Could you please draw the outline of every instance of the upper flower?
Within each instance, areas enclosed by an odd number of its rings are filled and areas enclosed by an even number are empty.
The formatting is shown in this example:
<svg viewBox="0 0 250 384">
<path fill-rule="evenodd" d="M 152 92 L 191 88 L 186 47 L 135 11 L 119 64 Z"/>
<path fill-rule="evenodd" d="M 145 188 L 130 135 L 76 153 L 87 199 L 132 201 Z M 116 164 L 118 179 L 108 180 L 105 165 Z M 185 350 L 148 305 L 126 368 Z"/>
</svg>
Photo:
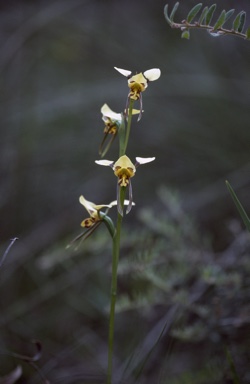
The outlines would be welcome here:
<svg viewBox="0 0 250 384">
<path fill-rule="evenodd" d="M 126 213 L 130 211 L 132 207 L 132 186 L 130 180 L 135 174 L 137 168 L 140 164 L 144 164 L 155 160 L 155 157 L 147 158 L 136 157 L 136 162 L 134 165 L 131 161 L 126 155 L 122 155 L 116 162 L 108 160 L 96 160 L 95 162 L 100 165 L 106 166 L 110 166 L 113 170 L 118 179 L 118 185 L 121 187 L 125 187 L 129 186 L 129 202 L 128 207 Z M 117 198 L 118 204 L 118 211 L 122 216 L 122 208 L 120 200 L 120 194 L 118 189 L 118 194 Z"/>
<path fill-rule="evenodd" d="M 128 95 L 128 99 L 135 100 L 139 100 L 140 104 L 140 113 L 138 118 L 138 122 L 141 118 L 143 105 L 142 107 L 142 97 L 141 93 L 147 88 L 149 80 L 150 81 L 154 81 L 158 79 L 160 77 L 161 73 L 160 69 L 156 68 L 151 69 L 139 74 L 132 75 L 132 72 L 127 70 L 115 67 L 114 68 L 120 73 L 128 78 L 128 86 L 130 89 L 130 91 Z M 128 102 L 127 100 L 126 110 L 126 114 L 127 112 Z"/>
<path fill-rule="evenodd" d="M 140 97 L 140 93 L 144 91 L 147 87 L 149 81 L 154 81 L 158 79 L 160 77 L 161 73 L 160 69 L 156 68 L 151 69 L 139 74 L 132 75 L 132 73 L 133 72 L 115 67 L 114 68 L 120 73 L 128 78 L 128 85 L 130 89 L 129 97 L 134 100 L 138 100 Z"/>
</svg>

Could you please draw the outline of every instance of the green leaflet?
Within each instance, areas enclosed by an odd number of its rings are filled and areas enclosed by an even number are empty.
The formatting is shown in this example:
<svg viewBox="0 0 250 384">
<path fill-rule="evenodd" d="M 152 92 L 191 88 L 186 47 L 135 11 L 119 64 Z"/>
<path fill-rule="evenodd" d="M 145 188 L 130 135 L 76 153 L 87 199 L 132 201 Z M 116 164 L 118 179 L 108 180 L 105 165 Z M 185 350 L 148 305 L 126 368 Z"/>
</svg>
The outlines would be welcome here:
<svg viewBox="0 0 250 384">
<path fill-rule="evenodd" d="M 203 10 L 199 19 L 198 22 L 199 25 L 202 24 L 203 21 L 206 17 L 208 11 L 208 7 L 206 6 Z"/>
<path fill-rule="evenodd" d="M 187 29 L 183 31 L 181 35 L 181 38 L 188 39 L 190 38 L 190 31 Z"/>
<path fill-rule="evenodd" d="M 240 17 L 240 21 L 238 29 L 238 33 L 239 32 L 241 33 L 244 27 L 246 18 L 246 13 L 244 12 L 243 11 Z"/>
<path fill-rule="evenodd" d="M 191 9 L 187 16 L 187 22 L 189 23 L 193 22 L 192 21 L 198 13 L 200 10 L 202 6 L 202 3 L 200 3 L 198 4 Z"/>
<path fill-rule="evenodd" d="M 236 17 L 233 23 L 233 30 L 237 32 L 242 32 L 245 22 L 246 17 L 246 13 L 243 11 L 241 11 Z"/>
<path fill-rule="evenodd" d="M 249 27 L 246 32 L 246 39 L 248 39 L 249 41 L 250 37 L 250 27 Z"/>
<path fill-rule="evenodd" d="M 227 11 L 223 10 L 220 15 L 213 28 L 214 31 L 218 29 L 219 27 L 220 29 L 225 22 L 226 18 L 226 12 Z"/>
<path fill-rule="evenodd" d="M 236 9 L 232 9 L 228 11 L 227 10 L 226 15 L 225 22 L 232 16 L 235 10 Z"/>
<path fill-rule="evenodd" d="M 206 15 L 205 22 L 206 25 L 209 25 L 211 21 L 215 10 L 217 6 L 216 4 L 213 4 L 209 9 Z"/>
<path fill-rule="evenodd" d="M 178 8 L 179 4 L 179 2 L 176 2 L 173 8 L 171 13 L 170 14 L 170 19 L 172 23 L 173 21 L 173 19 L 176 12 Z"/>
</svg>

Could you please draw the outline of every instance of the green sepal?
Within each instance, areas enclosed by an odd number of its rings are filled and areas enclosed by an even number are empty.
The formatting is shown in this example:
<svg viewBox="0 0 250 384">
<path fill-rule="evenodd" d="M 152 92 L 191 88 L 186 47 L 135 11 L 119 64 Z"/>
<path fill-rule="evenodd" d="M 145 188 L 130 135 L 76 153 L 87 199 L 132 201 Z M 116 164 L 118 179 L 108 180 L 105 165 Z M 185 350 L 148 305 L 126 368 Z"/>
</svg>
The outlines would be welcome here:
<svg viewBox="0 0 250 384">
<path fill-rule="evenodd" d="M 208 25 L 209 25 L 211 21 L 215 10 L 217 6 L 218 5 L 214 4 L 208 9 L 207 15 L 206 13 L 205 24 Z"/>
<path fill-rule="evenodd" d="M 181 37 L 181 38 L 188 39 L 190 39 L 190 31 L 187 29 L 186 29 L 182 32 Z"/>
<path fill-rule="evenodd" d="M 221 28 L 224 23 L 225 23 L 226 17 L 226 12 L 227 11 L 223 10 L 220 15 L 213 28 L 213 31 L 215 31 L 220 28 Z"/>
<path fill-rule="evenodd" d="M 238 211 L 248 231 L 250 232 L 250 220 L 242 205 L 236 195 L 233 189 L 228 181 L 225 181 L 227 187 L 235 204 Z"/>
<path fill-rule="evenodd" d="M 198 4 L 191 9 L 187 16 L 187 22 L 189 23 L 193 22 L 192 21 L 199 12 L 202 6 L 202 3 L 200 3 Z"/>
</svg>

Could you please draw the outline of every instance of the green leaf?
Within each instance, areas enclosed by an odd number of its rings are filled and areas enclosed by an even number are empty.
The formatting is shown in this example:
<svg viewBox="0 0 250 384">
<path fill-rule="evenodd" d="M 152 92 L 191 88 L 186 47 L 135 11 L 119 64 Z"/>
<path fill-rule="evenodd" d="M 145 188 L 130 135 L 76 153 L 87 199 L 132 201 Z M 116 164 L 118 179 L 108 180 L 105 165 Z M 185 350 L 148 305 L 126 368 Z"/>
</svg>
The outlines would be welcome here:
<svg viewBox="0 0 250 384">
<path fill-rule="evenodd" d="M 218 28 L 222 27 L 222 26 L 225 22 L 226 16 L 226 12 L 227 11 L 223 10 L 220 15 L 213 28 L 213 31 L 217 30 Z"/>
<path fill-rule="evenodd" d="M 206 17 L 208 11 L 208 7 L 206 6 L 203 10 L 201 15 L 198 21 L 198 25 L 202 24 L 203 21 Z"/>
<path fill-rule="evenodd" d="M 182 32 L 181 37 L 181 38 L 188 39 L 190 38 L 190 31 L 187 29 L 186 29 Z"/>
<path fill-rule="evenodd" d="M 244 11 L 241 11 L 236 17 L 233 23 L 233 30 L 237 32 L 241 32 L 244 26 L 246 14 Z"/>
<path fill-rule="evenodd" d="M 170 15 L 170 19 L 173 23 L 173 19 L 176 12 L 178 8 L 179 4 L 179 2 L 176 2 L 174 6 Z"/>
<path fill-rule="evenodd" d="M 225 182 L 228 189 L 239 213 L 248 231 L 250 232 L 250 220 L 242 205 L 238 199 L 233 189 L 228 181 Z"/>
<path fill-rule="evenodd" d="M 241 33 L 244 27 L 246 18 L 246 13 L 244 12 L 243 11 L 240 17 L 240 21 L 238 29 L 238 33 L 239 32 Z"/>
<path fill-rule="evenodd" d="M 190 23 L 191 23 L 192 19 L 193 20 L 200 10 L 202 6 L 202 3 L 200 3 L 198 4 L 191 9 L 187 16 L 187 22 Z"/>
<path fill-rule="evenodd" d="M 166 4 L 164 8 L 164 15 L 168 23 L 171 25 L 172 23 L 169 17 L 168 12 L 168 4 Z"/>
<path fill-rule="evenodd" d="M 164 10 L 164 15 L 167 21 L 170 25 L 171 27 L 173 23 L 173 19 L 179 5 L 179 2 L 176 2 L 174 6 L 171 13 L 170 12 L 170 16 L 169 17 L 168 10 L 168 4 L 165 5 Z"/>
<path fill-rule="evenodd" d="M 225 22 L 232 16 L 235 10 L 236 9 L 232 9 L 228 11 L 227 10 L 226 15 Z"/>
<path fill-rule="evenodd" d="M 246 32 L 246 39 L 250 40 L 250 27 L 249 27 Z"/>
<path fill-rule="evenodd" d="M 206 25 L 209 25 L 211 21 L 215 10 L 217 6 L 216 4 L 213 4 L 209 9 L 206 15 L 205 22 Z"/>
</svg>

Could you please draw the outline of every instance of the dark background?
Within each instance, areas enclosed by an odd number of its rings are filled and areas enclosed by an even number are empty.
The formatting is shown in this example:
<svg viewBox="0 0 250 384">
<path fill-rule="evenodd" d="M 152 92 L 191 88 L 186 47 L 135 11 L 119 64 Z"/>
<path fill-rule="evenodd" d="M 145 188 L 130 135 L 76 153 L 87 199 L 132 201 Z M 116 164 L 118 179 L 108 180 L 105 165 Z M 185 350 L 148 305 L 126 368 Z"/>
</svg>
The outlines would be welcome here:
<svg viewBox="0 0 250 384">
<path fill-rule="evenodd" d="M 228 178 L 246 210 L 250 213 L 250 164 L 249 160 L 250 142 L 249 116 L 250 84 L 250 42 L 230 36 L 213 38 L 205 31 L 192 31 L 189 41 L 180 38 L 180 31 L 171 29 L 165 20 L 163 12 L 165 1 L 74 0 L 48 1 L 29 1 L 0 2 L 0 60 L 1 84 L 0 101 L 0 241 L 2 255 L 13 237 L 18 237 L 1 271 L 1 310 L 3 317 L 2 328 L 4 365 L 0 366 L 0 375 L 5 375 L 17 362 L 4 354 L 7 349 L 26 351 L 26 341 L 34 337 L 41 338 L 47 347 L 41 367 L 52 381 L 67 374 L 74 365 L 80 366 L 84 352 L 66 355 L 65 349 L 75 348 L 71 334 L 82 345 L 92 345 L 92 356 L 98 345 L 99 360 L 105 369 L 107 314 L 103 309 L 108 304 L 110 261 L 110 245 L 104 228 L 80 247 L 78 251 L 65 251 L 66 244 L 82 230 L 79 225 L 87 213 L 77 200 L 81 194 L 95 203 L 107 203 L 116 198 L 116 181 L 110 170 L 95 165 L 103 132 L 100 108 L 106 102 L 117 113 L 124 109 L 128 90 L 125 78 L 114 70 L 114 66 L 130 70 L 134 73 L 157 67 L 161 69 L 162 74 L 159 80 L 150 84 L 143 96 L 143 117 L 138 124 L 134 120 L 128 151 L 129 158 L 157 156 L 155 162 L 140 167 L 133 181 L 134 200 L 137 205 L 125 219 L 125 235 L 128 239 L 122 254 L 139 254 L 152 233 L 168 246 L 168 232 L 155 231 L 143 209 L 152 210 L 152 221 L 162 213 L 162 189 L 169 222 L 171 251 L 178 249 L 192 252 L 193 247 L 211 255 L 216 266 L 218 253 L 225 255 L 232 243 L 244 234 L 241 221 L 224 183 Z M 223 9 L 236 8 L 236 12 L 247 11 L 247 26 L 250 13 L 249 1 L 224 1 L 218 3 L 216 14 Z M 196 1 L 181 1 L 175 20 L 182 21 Z M 147 325 L 143 338 L 158 321 L 154 301 L 151 314 L 142 319 Z M 192 235 L 175 236 L 186 219 L 195 224 L 190 224 Z M 117 160 L 117 142 L 105 158 Z M 190 288 L 191 271 L 189 268 L 181 287 Z M 118 320 L 120 327 L 130 327 L 128 315 Z M 244 295 L 249 292 L 249 277 L 244 275 Z M 183 214 L 172 219 L 174 203 Z M 241 373 L 245 383 L 249 379 L 242 364 Z M 130 287 L 125 284 L 120 289 L 131 296 Z M 161 380 L 151 367 L 151 380 Z M 80 341 L 85 329 L 91 340 Z M 157 304 L 160 308 L 168 303 L 164 297 Z M 28 369 L 27 377 L 33 381 L 34 371 Z M 154 237 L 149 247 L 160 247 Z M 132 352 L 127 345 L 123 350 L 127 357 Z M 53 330 L 58 324 L 58 334 L 53 340 Z M 190 269 L 198 261 L 191 256 Z M 78 316 L 70 311 L 67 305 L 72 305 Z M 183 358 L 178 354 L 173 367 Z M 183 371 L 189 366 L 186 355 Z M 87 362 L 82 370 L 78 369 L 83 378 Z M 178 369 L 171 374 L 178 378 Z M 68 297 L 63 295 L 69 285 Z M 175 2 L 169 0 L 170 10 Z M 147 373 L 141 382 L 147 382 Z M 103 267 L 107 274 L 99 273 Z M 200 270 L 194 278 L 199 280 Z M 173 356 L 168 347 L 168 356 Z"/>
</svg>

